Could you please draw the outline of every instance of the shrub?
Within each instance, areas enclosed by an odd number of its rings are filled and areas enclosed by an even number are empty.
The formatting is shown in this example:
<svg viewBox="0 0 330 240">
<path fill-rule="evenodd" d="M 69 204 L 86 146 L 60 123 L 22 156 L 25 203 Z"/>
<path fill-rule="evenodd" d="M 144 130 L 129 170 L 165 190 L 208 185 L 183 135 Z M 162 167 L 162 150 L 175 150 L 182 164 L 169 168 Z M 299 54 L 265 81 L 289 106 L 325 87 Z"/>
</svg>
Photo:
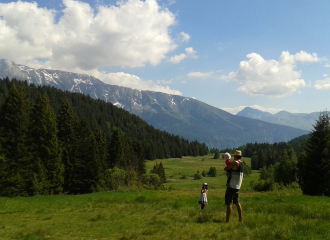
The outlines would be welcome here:
<svg viewBox="0 0 330 240">
<path fill-rule="evenodd" d="M 116 167 L 114 167 L 111 172 L 111 176 L 110 178 L 112 182 L 112 189 L 113 189 L 117 190 L 119 187 L 124 185 L 126 176 L 124 175 L 126 175 L 125 171 Z"/>
<path fill-rule="evenodd" d="M 208 176 L 207 175 L 207 173 L 204 169 L 201 175 L 204 177 Z"/>
<path fill-rule="evenodd" d="M 162 184 L 160 178 L 158 174 L 155 174 L 152 173 L 148 174 L 142 174 L 140 178 L 141 178 L 141 182 L 146 185 L 151 189 L 150 187 L 157 187 L 161 185 Z"/>
<path fill-rule="evenodd" d="M 283 188 L 283 185 L 277 183 L 273 180 L 269 179 L 265 180 L 260 180 L 256 183 L 253 186 L 253 190 L 258 191 L 270 191 L 279 190 Z"/>
<path fill-rule="evenodd" d="M 219 159 L 220 157 L 220 153 L 218 149 L 217 148 L 214 154 L 214 159 Z"/>
<path fill-rule="evenodd" d="M 202 176 L 199 172 L 199 170 L 194 176 L 194 180 L 202 179 Z"/>
<path fill-rule="evenodd" d="M 217 175 L 217 171 L 215 167 L 210 167 L 208 174 L 208 176 L 212 177 L 216 177 Z"/>
</svg>

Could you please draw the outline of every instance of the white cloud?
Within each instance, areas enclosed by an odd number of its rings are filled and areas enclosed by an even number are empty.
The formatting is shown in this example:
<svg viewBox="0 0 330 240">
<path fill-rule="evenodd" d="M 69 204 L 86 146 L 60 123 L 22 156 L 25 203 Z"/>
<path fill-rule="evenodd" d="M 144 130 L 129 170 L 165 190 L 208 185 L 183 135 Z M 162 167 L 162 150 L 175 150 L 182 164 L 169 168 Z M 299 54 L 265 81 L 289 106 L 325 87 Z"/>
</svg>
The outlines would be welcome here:
<svg viewBox="0 0 330 240">
<path fill-rule="evenodd" d="M 186 33 L 182 32 L 180 34 L 181 41 L 184 42 L 188 42 L 190 39 L 190 35 Z"/>
<path fill-rule="evenodd" d="M 183 53 L 179 55 L 175 55 L 175 56 L 170 58 L 169 61 L 173 63 L 174 64 L 178 64 L 183 60 L 186 58 L 192 58 L 196 59 L 198 57 L 194 54 L 196 53 L 193 49 L 192 47 L 188 47 L 190 48 L 185 48 L 186 53 L 185 54 Z"/>
<path fill-rule="evenodd" d="M 317 80 L 314 85 L 314 88 L 318 90 L 329 90 L 330 88 L 330 78 L 326 78 L 323 80 Z"/>
<path fill-rule="evenodd" d="M 327 64 L 323 67 L 330 68 L 330 64 Z"/>
<path fill-rule="evenodd" d="M 154 83 L 150 80 L 143 80 L 136 76 L 123 73 L 105 73 L 97 70 L 101 67 L 111 67 L 115 66 L 132 68 L 142 67 L 146 64 L 156 65 L 166 58 L 166 55 L 177 47 L 169 34 L 169 28 L 175 24 L 175 16 L 166 8 L 160 7 L 156 0 L 136 0 L 118 1 L 117 5 L 104 5 L 102 1 L 98 1 L 94 10 L 88 3 L 72 0 L 63 0 L 63 12 L 59 13 L 53 10 L 39 7 L 36 2 L 24 2 L 20 1 L 8 3 L 0 3 L 0 58 L 9 59 L 21 64 L 36 68 L 56 69 L 89 74 L 109 83 L 144 90 L 149 90 L 163 92 L 171 94 L 182 95 L 179 91 L 170 89 L 165 82 Z M 181 36 L 188 41 L 190 36 L 182 31 Z"/>
<path fill-rule="evenodd" d="M 208 72 L 204 73 L 200 72 L 191 72 L 187 74 L 187 77 L 192 78 L 209 78 L 213 76 L 214 72 Z"/>
<path fill-rule="evenodd" d="M 147 90 L 158 92 L 162 92 L 175 95 L 181 95 L 183 94 L 179 91 L 171 89 L 167 86 L 164 86 L 157 84 L 150 80 L 144 81 L 146 80 L 143 80 L 137 76 L 129 74 L 123 72 L 111 73 L 98 72 L 94 72 L 94 76 L 98 78 L 107 84 L 122 86 L 132 88 L 134 89 Z"/>
<path fill-rule="evenodd" d="M 179 55 L 175 55 L 175 56 L 170 58 L 170 62 L 174 63 L 172 64 L 177 64 L 179 63 L 187 57 L 187 55 L 185 54 L 181 54 Z"/>
<path fill-rule="evenodd" d="M 56 23 L 56 11 L 38 7 L 37 3 L 23 2 L 0 3 L 0 54 L 1 58 L 11 59 L 22 64 L 41 58 L 46 59 L 54 69 L 70 70 L 75 67 L 84 70 L 94 69 L 102 66 L 141 67 L 147 64 L 158 65 L 167 55 L 177 47 L 169 34 L 169 28 L 175 24 L 175 16 L 168 9 L 160 7 L 156 0 L 148 0 L 144 1 L 134 0 L 122 1 L 116 6 L 104 6 L 98 5 L 96 10 L 87 3 L 71 0 L 63 0 L 63 14 Z"/>
<path fill-rule="evenodd" d="M 256 53 L 247 54 L 248 61 L 244 61 L 240 62 L 238 72 L 232 72 L 227 75 L 220 76 L 222 80 L 233 80 L 238 81 L 241 85 L 237 90 L 252 96 L 283 97 L 284 97 L 292 94 L 301 88 L 305 87 L 306 85 L 305 81 L 301 77 L 301 73 L 295 70 L 297 62 L 308 63 L 312 63 L 322 61 L 315 53 L 311 54 L 302 51 L 294 55 L 290 55 L 288 51 L 283 51 L 278 61 L 274 60 L 266 60 Z"/>
<path fill-rule="evenodd" d="M 241 106 L 234 108 L 221 108 L 221 109 L 234 115 L 235 115 L 239 112 L 241 111 L 246 107 L 250 107 L 261 111 L 268 112 L 272 114 L 274 114 L 278 113 L 278 112 L 283 110 L 284 109 L 269 108 L 265 108 L 258 105 L 254 105 L 250 106 Z"/>
</svg>

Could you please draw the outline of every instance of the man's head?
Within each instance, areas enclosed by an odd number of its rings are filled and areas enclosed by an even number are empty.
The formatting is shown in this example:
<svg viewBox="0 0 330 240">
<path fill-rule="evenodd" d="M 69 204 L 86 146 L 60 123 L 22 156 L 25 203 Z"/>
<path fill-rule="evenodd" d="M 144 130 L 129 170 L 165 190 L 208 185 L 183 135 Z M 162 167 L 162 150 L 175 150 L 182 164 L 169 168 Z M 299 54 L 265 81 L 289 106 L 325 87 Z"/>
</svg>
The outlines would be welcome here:
<svg viewBox="0 0 330 240">
<path fill-rule="evenodd" d="M 234 154 L 233 153 L 234 159 L 235 160 L 240 160 L 242 157 L 242 152 L 240 150 L 236 150 Z"/>
</svg>

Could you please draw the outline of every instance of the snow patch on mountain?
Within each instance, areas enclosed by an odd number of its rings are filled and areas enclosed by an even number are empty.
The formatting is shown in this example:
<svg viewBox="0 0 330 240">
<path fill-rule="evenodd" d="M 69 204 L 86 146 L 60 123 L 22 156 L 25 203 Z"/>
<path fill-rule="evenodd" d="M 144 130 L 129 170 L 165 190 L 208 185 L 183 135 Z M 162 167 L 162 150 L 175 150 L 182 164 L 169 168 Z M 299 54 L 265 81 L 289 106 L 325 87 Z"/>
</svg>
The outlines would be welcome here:
<svg viewBox="0 0 330 240">
<path fill-rule="evenodd" d="M 114 103 L 113 105 L 119 108 L 124 108 L 124 105 L 118 102 Z"/>
</svg>

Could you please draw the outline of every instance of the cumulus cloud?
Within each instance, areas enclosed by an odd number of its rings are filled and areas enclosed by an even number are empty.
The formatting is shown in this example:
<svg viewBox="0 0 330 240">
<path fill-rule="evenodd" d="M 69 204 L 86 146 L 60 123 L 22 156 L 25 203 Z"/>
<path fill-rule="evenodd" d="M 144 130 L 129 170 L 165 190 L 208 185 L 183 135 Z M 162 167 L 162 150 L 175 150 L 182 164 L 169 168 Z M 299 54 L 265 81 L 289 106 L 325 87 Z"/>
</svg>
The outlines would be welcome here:
<svg viewBox="0 0 330 240">
<path fill-rule="evenodd" d="M 75 67 L 86 70 L 92 69 L 102 66 L 141 67 L 148 63 L 157 66 L 167 55 L 177 47 L 169 34 L 169 29 L 175 22 L 175 16 L 168 9 L 160 7 L 156 0 L 141 1 L 137 0 L 120 1 L 117 6 L 106 6 L 98 5 L 96 10 L 87 3 L 71 0 L 63 0 L 64 10 L 57 23 L 55 22 L 56 12 L 45 8 L 39 8 L 36 2 L 14 2 L 0 4 L 0 56 L 23 63 L 29 60 L 44 58 L 48 59 L 54 68 L 65 68 L 69 69 Z"/>
<path fill-rule="evenodd" d="M 196 59 L 198 57 L 194 54 L 196 53 L 193 49 L 192 47 L 188 47 L 190 48 L 185 48 L 186 53 L 184 53 L 179 55 L 175 55 L 175 56 L 170 58 L 169 61 L 174 64 L 178 64 L 183 60 L 186 58 L 192 58 Z"/>
<path fill-rule="evenodd" d="M 325 79 L 321 80 L 317 80 L 314 85 L 314 88 L 318 90 L 329 90 L 330 88 L 330 78 L 326 77 L 328 76 L 326 74 Z"/>
<path fill-rule="evenodd" d="M 294 55 L 290 55 L 288 51 L 283 51 L 278 61 L 274 60 L 266 60 L 262 58 L 262 56 L 256 53 L 251 53 L 247 55 L 248 61 L 244 61 L 240 62 L 238 72 L 232 72 L 227 75 L 222 75 L 220 79 L 229 81 L 232 80 L 238 81 L 241 85 L 237 90 L 252 96 L 283 97 L 284 97 L 292 94 L 301 88 L 305 87 L 306 85 L 305 81 L 301 78 L 301 73 L 295 70 L 297 62 L 306 63 L 313 63 L 322 61 L 315 53 L 311 54 L 301 51 Z"/>
<path fill-rule="evenodd" d="M 158 92 L 162 92 L 175 95 L 181 95 L 183 94 L 179 91 L 170 89 L 168 86 L 163 86 L 155 84 L 154 82 L 150 80 L 148 81 L 144 81 L 137 76 L 125 73 L 124 72 L 110 73 L 99 72 L 94 74 L 98 76 L 99 80 L 100 79 L 107 84 L 116 85 L 132 88 L 134 89 L 147 90 Z"/>
<path fill-rule="evenodd" d="M 180 34 L 181 41 L 184 42 L 188 42 L 190 39 L 190 35 L 186 33 L 182 32 Z"/>
<path fill-rule="evenodd" d="M 278 113 L 278 112 L 283 110 L 284 109 L 269 108 L 265 108 L 258 105 L 254 105 L 250 106 L 241 106 L 234 108 L 221 108 L 221 109 L 234 115 L 235 115 L 239 112 L 241 111 L 246 107 L 250 107 L 261 111 L 268 112 L 272 114 L 274 114 Z"/>
<path fill-rule="evenodd" d="M 79 72 L 94 75 L 102 80 L 110 80 L 119 85 L 147 90 L 162 91 L 175 94 L 182 94 L 165 86 L 156 85 L 150 81 L 141 80 L 137 77 L 120 73 L 101 74 L 98 69 L 102 67 L 118 67 L 129 68 L 142 67 L 146 64 L 156 65 L 166 58 L 166 55 L 177 47 L 174 41 L 171 37 L 169 28 L 175 24 L 175 16 L 166 8 L 160 7 L 156 0 L 136 0 L 118 1 L 117 5 L 104 5 L 102 1 L 98 2 L 95 9 L 85 2 L 73 0 L 63 0 L 63 9 L 61 13 L 49 9 L 38 7 L 37 2 L 24 2 L 20 1 L 8 3 L 0 3 L 0 58 L 10 59 L 18 63 L 37 68 L 47 68 Z M 180 35 L 187 40 L 190 36 L 184 32 Z"/>
</svg>

